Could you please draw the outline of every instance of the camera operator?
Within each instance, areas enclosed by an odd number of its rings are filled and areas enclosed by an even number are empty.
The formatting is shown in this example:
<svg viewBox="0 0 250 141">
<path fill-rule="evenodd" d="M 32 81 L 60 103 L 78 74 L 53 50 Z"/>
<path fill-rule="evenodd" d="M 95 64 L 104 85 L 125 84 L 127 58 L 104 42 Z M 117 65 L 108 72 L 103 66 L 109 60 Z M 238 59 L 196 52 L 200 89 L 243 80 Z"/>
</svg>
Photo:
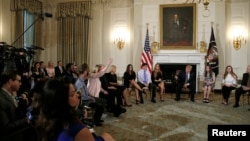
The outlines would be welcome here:
<svg viewBox="0 0 250 141">
<path fill-rule="evenodd" d="M 26 50 L 23 48 L 19 48 L 21 49 L 17 49 L 15 59 L 16 68 L 19 73 L 20 75 L 21 73 L 21 80 L 22 84 L 19 90 L 20 93 L 28 92 L 30 89 L 30 82 L 29 69 L 29 65 L 26 59 Z"/>
<path fill-rule="evenodd" d="M 24 141 L 24 137 L 26 133 L 29 129 L 30 120 L 27 117 L 19 113 L 23 113 L 27 110 L 23 111 L 20 111 L 19 106 L 20 102 L 19 104 L 16 98 L 17 94 L 17 93 L 21 85 L 21 76 L 15 71 L 5 71 L 7 72 L 3 72 L 0 78 L 0 88 L 1 86 L 0 93 L 0 140 L 3 141 Z M 18 98 L 25 103 L 26 99 L 22 99 L 22 95 Z M 25 141 L 29 140 L 25 139 Z"/>
</svg>

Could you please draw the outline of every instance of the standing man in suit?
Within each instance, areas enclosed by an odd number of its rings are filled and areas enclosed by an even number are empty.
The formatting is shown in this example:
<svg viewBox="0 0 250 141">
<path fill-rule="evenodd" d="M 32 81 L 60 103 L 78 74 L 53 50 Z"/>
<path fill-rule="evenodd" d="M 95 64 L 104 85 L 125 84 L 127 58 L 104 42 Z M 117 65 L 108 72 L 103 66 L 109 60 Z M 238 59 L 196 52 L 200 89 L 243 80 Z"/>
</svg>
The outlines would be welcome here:
<svg viewBox="0 0 250 141">
<path fill-rule="evenodd" d="M 20 111 L 18 109 L 18 102 L 15 97 L 16 97 L 16 94 L 19 89 L 21 85 L 21 76 L 17 73 L 19 72 L 11 71 L 7 71 L 3 73 L 2 74 L 0 80 L 0 88 L 1 86 L 0 93 L 0 140 L 3 141 L 22 141 L 26 140 L 28 141 L 28 139 L 24 139 L 24 135 L 28 129 L 30 121 L 29 119 L 25 117 L 21 117 Z"/>
<path fill-rule="evenodd" d="M 180 95 L 182 87 L 183 88 L 189 88 L 190 90 L 189 95 L 190 93 L 190 100 L 193 102 L 195 102 L 194 99 L 195 90 L 196 86 L 195 75 L 192 71 L 192 66 L 190 65 L 186 65 L 185 70 L 186 71 L 181 71 L 177 76 L 177 83 L 176 92 L 176 96 L 175 100 L 178 101 L 180 100 Z"/>
<path fill-rule="evenodd" d="M 26 59 L 26 50 L 24 48 L 20 48 L 18 51 L 18 55 L 15 58 L 16 69 L 21 76 L 22 85 L 20 87 L 19 92 L 22 93 L 29 91 L 31 87 L 30 81 L 30 77 L 29 73 L 30 71 L 30 67 L 28 61 Z"/>
<path fill-rule="evenodd" d="M 234 108 L 239 107 L 239 102 L 241 94 L 243 94 L 247 92 L 250 92 L 250 65 L 248 65 L 247 68 L 247 72 L 243 74 L 243 78 L 241 83 L 241 87 L 237 88 L 235 92 L 235 105 L 233 106 Z"/>
<path fill-rule="evenodd" d="M 137 76 L 138 84 L 141 88 L 146 87 L 147 87 L 152 90 L 152 93 L 151 102 L 156 103 L 155 99 L 156 93 L 156 87 L 154 83 L 153 85 L 151 78 L 151 74 L 147 69 L 147 63 L 143 63 L 140 70 L 138 72 Z M 142 91 L 139 91 L 140 103 L 144 103 L 142 95 Z"/>
<path fill-rule="evenodd" d="M 55 77 L 60 77 L 66 74 L 66 70 L 64 66 L 63 65 L 61 60 L 60 60 L 57 62 L 57 66 L 55 68 Z"/>
</svg>

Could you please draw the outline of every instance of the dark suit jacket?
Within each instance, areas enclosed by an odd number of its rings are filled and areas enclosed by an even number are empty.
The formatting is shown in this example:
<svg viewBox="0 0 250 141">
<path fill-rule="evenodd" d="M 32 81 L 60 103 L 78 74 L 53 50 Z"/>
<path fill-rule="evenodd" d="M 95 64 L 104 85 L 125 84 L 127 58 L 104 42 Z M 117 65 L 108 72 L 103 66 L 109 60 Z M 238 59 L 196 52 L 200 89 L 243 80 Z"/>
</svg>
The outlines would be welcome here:
<svg viewBox="0 0 250 141">
<path fill-rule="evenodd" d="M 186 76 L 186 72 L 185 71 L 181 71 L 178 75 L 178 80 L 177 81 L 178 85 L 182 85 L 183 86 L 185 82 Z M 190 84 L 190 86 L 195 87 L 196 84 L 195 81 L 196 83 L 195 79 L 195 75 L 191 70 L 189 80 L 186 82 Z"/>
<path fill-rule="evenodd" d="M 44 68 L 40 70 L 41 72 L 41 77 L 44 78 L 44 77 L 48 77 L 48 74 L 46 69 Z M 42 71 L 44 71 L 44 74 L 42 74 Z"/>
<path fill-rule="evenodd" d="M 62 65 L 63 72 L 61 74 L 59 67 L 57 65 L 55 68 L 55 77 L 59 77 L 65 75 L 66 74 L 66 70 Z"/>
<path fill-rule="evenodd" d="M 29 128 L 28 123 L 26 119 L 18 117 L 18 113 L 17 109 L 14 104 L 13 99 L 6 92 L 1 89 L 0 90 L 0 140 L 3 141 L 23 141 L 23 133 Z"/>
<path fill-rule="evenodd" d="M 242 83 L 241 81 L 241 86 L 247 86 L 249 75 L 248 73 L 244 73 L 243 76 Z"/>
<path fill-rule="evenodd" d="M 23 76 L 23 73 L 29 73 L 30 69 L 29 71 L 29 63 L 25 60 L 27 59 L 21 58 L 15 58 L 16 69 L 20 75 L 21 77 L 22 85 L 20 87 L 19 92 L 22 93 L 25 91 L 29 91 L 30 87 L 30 78 L 27 76 Z M 22 59 L 22 63 L 21 61 Z"/>
</svg>

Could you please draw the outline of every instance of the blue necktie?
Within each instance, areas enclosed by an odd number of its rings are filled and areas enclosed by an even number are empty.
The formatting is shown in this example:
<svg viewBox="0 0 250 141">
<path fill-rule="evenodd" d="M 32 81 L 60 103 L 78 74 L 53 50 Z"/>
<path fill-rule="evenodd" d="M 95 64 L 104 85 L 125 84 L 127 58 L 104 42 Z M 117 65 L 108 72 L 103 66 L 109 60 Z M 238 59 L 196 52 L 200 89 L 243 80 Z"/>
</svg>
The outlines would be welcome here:
<svg viewBox="0 0 250 141">
<path fill-rule="evenodd" d="M 144 83 L 147 83 L 147 79 L 146 70 L 144 70 Z"/>
</svg>

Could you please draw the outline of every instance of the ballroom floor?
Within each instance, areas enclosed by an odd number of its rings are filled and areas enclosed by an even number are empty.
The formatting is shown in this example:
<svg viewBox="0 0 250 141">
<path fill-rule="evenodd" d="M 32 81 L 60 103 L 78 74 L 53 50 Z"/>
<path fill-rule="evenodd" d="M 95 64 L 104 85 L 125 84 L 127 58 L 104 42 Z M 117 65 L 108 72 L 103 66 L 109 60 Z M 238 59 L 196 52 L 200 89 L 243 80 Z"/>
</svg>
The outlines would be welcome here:
<svg viewBox="0 0 250 141">
<path fill-rule="evenodd" d="M 212 101 L 209 103 L 202 103 L 203 94 L 196 94 L 195 102 L 191 102 L 186 94 L 181 95 L 181 100 L 177 102 L 174 100 L 175 94 L 171 98 L 170 94 L 165 94 L 165 102 L 160 102 L 157 96 L 157 103 L 151 103 L 149 98 L 145 99 L 143 104 L 135 105 L 135 100 L 134 95 L 130 97 L 133 107 L 126 107 L 127 112 L 123 114 L 117 118 L 110 114 L 105 119 L 104 123 L 102 127 L 95 127 L 96 134 L 99 134 L 103 132 L 107 132 L 111 134 L 117 141 L 207 141 L 207 129 L 208 125 L 215 124 L 233 125 L 242 124 L 250 124 L 250 111 L 248 111 L 250 105 L 247 105 L 247 97 L 244 98 L 244 105 L 242 105 L 242 98 L 240 107 L 236 108 L 233 108 L 234 102 L 234 94 L 230 97 L 228 106 L 221 104 L 221 99 L 222 99 L 220 94 L 214 94 L 211 98 Z"/>
</svg>

